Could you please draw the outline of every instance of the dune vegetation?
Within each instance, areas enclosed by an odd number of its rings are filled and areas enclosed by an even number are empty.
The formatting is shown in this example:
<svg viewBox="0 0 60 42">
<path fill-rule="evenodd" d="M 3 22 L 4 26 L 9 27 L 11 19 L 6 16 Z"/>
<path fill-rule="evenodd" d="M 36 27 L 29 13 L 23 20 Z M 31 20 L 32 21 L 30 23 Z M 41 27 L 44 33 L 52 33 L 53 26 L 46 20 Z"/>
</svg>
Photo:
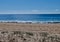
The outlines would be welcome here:
<svg viewBox="0 0 60 42">
<path fill-rule="evenodd" d="M 60 34 L 50 34 L 46 32 L 27 32 L 23 31 L 25 32 L 21 31 L 0 31 L 0 42 L 60 42 Z"/>
</svg>

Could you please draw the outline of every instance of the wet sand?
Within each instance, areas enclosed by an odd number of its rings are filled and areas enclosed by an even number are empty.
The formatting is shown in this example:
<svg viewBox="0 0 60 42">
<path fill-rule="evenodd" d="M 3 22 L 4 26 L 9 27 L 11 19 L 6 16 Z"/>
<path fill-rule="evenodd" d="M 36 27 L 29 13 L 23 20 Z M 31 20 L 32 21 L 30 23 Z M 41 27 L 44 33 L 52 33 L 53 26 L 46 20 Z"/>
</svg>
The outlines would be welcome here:
<svg viewBox="0 0 60 42">
<path fill-rule="evenodd" d="M 20 23 L 0 23 L 0 30 L 4 30 L 11 31 L 26 31 L 30 32 L 28 31 L 33 32 L 40 32 L 45 31 L 49 33 L 56 33 L 60 34 L 60 24 L 28 24 L 24 23 L 26 24 Z"/>
</svg>

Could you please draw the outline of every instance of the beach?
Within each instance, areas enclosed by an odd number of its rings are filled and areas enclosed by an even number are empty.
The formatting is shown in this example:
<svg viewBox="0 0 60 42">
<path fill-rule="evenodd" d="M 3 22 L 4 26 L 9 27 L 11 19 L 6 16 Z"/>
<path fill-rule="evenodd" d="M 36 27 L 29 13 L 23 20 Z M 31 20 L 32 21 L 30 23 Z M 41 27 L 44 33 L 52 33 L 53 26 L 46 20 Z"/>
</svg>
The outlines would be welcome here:
<svg viewBox="0 0 60 42">
<path fill-rule="evenodd" d="M 58 0 L 0 0 L 0 42 L 60 42 L 60 1 Z"/>
<path fill-rule="evenodd" d="M 32 24 L 26 23 L 0 23 L 0 30 L 4 30 L 11 31 L 29 31 L 34 32 L 32 31 L 38 32 L 45 31 L 51 33 L 60 33 L 60 24 L 40 24 L 34 23 L 36 24 L 30 23 Z"/>
<path fill-rule="evenodd" d="M 50 24 L 42 24 L 38 23 L 40 24 L 36 23 L 0 23 L 0 41 L 3 42 L 60 42 L 60 23 L 55 23 L 57 24 L 53 23 L 55 24 L 48 23 Z"/>
</svg>

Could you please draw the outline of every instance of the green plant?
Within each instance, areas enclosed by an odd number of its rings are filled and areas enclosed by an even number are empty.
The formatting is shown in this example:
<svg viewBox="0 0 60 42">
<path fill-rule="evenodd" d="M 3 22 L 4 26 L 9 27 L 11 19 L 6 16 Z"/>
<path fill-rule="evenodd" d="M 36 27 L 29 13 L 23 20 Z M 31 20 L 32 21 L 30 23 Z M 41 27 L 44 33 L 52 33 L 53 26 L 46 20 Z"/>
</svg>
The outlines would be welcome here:
<svg viewBox="0 0 60 42">
<path fill-rule="evenodd" d="M 1 34 L 8 33 L 8 31 L 2 31 Z"/>
<path fill-rule="evenodd" d="M 41 31 L 40 36 L 45 37 L 47 37 L 48 33 L 46 32 L 42 32 Z"/>
<path fill-rule="evenodd" d="M 29 35 L 33 36 L 33 33 L 29 32 L 26 32 L 27 35 Z"/>
<path fill-rule="evenodd" d="M 16 34 L 21 34 L 21 31 L 13 31 L 15 35 Z"/>
</svg>

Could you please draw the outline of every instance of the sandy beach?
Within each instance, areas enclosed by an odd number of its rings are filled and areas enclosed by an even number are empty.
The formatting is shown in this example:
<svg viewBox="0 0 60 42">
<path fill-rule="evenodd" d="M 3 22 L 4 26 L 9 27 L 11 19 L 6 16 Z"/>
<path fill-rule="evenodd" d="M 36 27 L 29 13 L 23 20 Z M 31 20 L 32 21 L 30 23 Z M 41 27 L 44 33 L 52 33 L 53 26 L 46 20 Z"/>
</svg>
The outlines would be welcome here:
<svg viewBox="0 0 60 42">
<path fill-rule="evenodd" d="M 49 33 L 60 33 L 60 24 L 32 24 L 20 23 L 0 23 L 0 30 L 4 30 L 13 31 L 25 31 L 38 32 L 45 31 Z"/>
<path fill-rule="evenodd" d="M 60 42 L 60 24 L 35 24 L 34 22 L 34 24 L 20 23 L 0 23 L 0 42 Z"/>
</svg>

